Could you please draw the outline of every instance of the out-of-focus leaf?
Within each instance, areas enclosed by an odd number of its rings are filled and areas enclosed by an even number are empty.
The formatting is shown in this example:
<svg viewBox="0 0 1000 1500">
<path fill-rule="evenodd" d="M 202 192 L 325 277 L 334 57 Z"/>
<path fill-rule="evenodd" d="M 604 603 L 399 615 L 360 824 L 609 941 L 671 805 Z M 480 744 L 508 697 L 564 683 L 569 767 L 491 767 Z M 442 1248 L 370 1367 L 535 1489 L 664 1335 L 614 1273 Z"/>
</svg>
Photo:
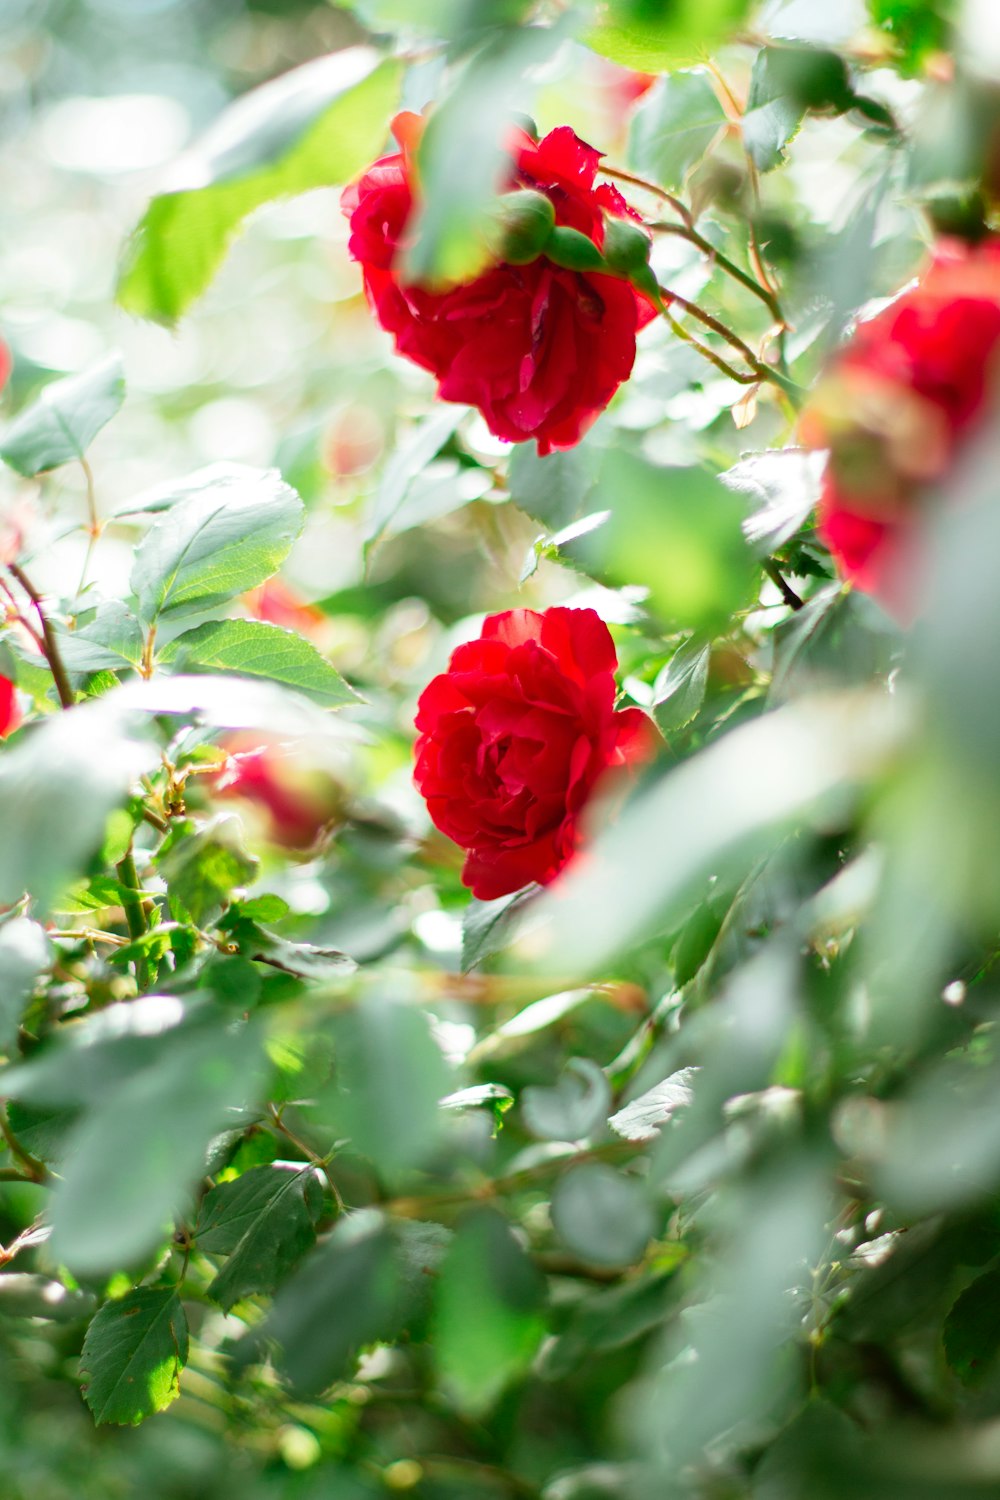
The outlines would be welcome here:
<svg viewBox="0 0 1000 1500">
<path fill-rule="evenodd" d="M 351 1362 L 362 1346 L 378 1338 L 389 1338 L 397 1331 L 400 1306 L 400 1279 L 393 1238 L 382 1216 L 372 1210 L 363 1210 L 343 1217 L 326 1242 L 313 1252 L 298 1271 L 282 1287 L 263 1325 L 240 1347 L 240 1359 L 258 1358 L 265 1341 L 274 1340 L 280 1348 L 278 1364 L 296 1390 L 305 1394 L 318 1393 L 349 1370 Z"/>
<path fill-rule="evenodd" d="M 629 163 L 635 170 L 667 188 L 680 188 L 688 171 L 707 151 L 726 122 L 726 117 L 708 74 L 702 70 L 682 70 L 660 78 L 634 112 L 630 128 L 628 152 Z"/>
<path fill-rule="evenodd" d="M 681 645 L 666 666 L 658 675 L 654 685 L 653 699 L 656 720 L 663 733 L 668 734 L 681 728 L 697 715 L 705 699 L 711 648 L 701 637 L 696 636 Z"/>
<path fill-rule="evenodd" d="M 38 1274 L 8 1272 L 0 1276 L 0 1315 L 7 1317 L 39 1318 L 56 1323 L 70 1323 L 90 1314 L 94 1308 L 96 1299 L 91 1292 L 67 1287 L 63 1283 Z"/>
<path fill-rule="evenodd" d="M 79 1274 L 101 1273 L 130 1263 L 154 1247 L 204 1167 L 207 1143 L 254 1094 L 259 1083 L 260 1039 L 255 1029 L 205 1005 L 187 1015 L 181 1002 L 171 997 L 150 996 L 130 1004 L 112 1007 L 74 1029 L 64 1041 L 2 1075 L 5 1095 L 43 1104 L 83 1104 L 86 1112 L 72 1134 L 51 1199 L 52 1254 Z"/>
<path fill-rule="evenodd" d="M 965 1385 L 974 1386 L 984 1382 L 1000 1358 L 1000 1269 L 993 1269 L 973 1281 L 961 1294 L 949 1312 L 944 1325 L 944 1349 L 949 1366 Z"/>
<path fill-rule="evenodd" d="M 179 1375 L 188 1357 L 188 1332 L 183 1307 L 175 1291 L 169 1288 L 138 1288 L 102 1307 L 89 1327 L 82 1350 L 80 1369 L 84 1398 L 98 1423 L 133 1425 L 168 1406 L 179 1395 Z"/>
<path fill-rule="evenodd" d="M 177 663 L 184 670 L 230 673 L 276 681 L 305 694 L 326 707 L 337 707 L 357 701 L 357 696 L 336 670 L 311 643 L 295 632 L 270 623 L 253 620 L 228 619 L 206 623 L 175 638 L 160 655 L 161 660 Z"/>
<path fill-rule="evenodd" d="M 146 624 L 212 609 L 266 580 L 280 567 L 303 526 L 304 510 L 299 496 L 283 481 L 276 470 L 263 471 L 231 463 L 217 466 L 181 484 L 192 492 L 156 520 L 137 548 L 130 582 Z"/>
<path fill-rule="evenodd" d="M 254 1167 L 233 1181 L 216 1186 L 204 1199 L 195 1233 L 199 1250 L 209 1254 L 229 1256 L 226 1264 L 208 1288 L 208 1294 L 226 1310 L 247 1295 L 272 1292 L 316 1241 L 315 1225 L 323 1204 L 323 1191 L 314 1168 L 283 1164 Z"/>
<path fill-rule="evenodd" d="M 560 1177 L 553 1192 L 551 1213 L 554 1228 L 566 1247 L 586 1262 L 602 1266 L 626 1266 L 641 1255 L 656 1227 L 652 1207 L 642 1183 L 602 1163 L 590 1162 L 579 1165 Z"/>
<path fill-rule="evenodd" d="M 743 509 L 740 501 L 711 474 L 698 467 L 660 467 L 626 451 L 612 450 L 605 457 L 593 503 L 609 511 L 607 522 L 567 548 L 569 555 L 605 581 L 644 585 L 649 589 L 649 608 L 675 628 L 714 628 L 749 600 L 755 569 L 750 551 L 742 532 Z M 649 537 L 656 536 L 656 546 L 650 546 Z"/>
<path fill-rule="evenodd" d="M 814 808 L 848 807 L 851 787 L 885 766 L 903 726 L 890 700 L 841 695 L 786 708 L 739 727 L 671 772 L 631 804 L 616 826 L 594 841 L 585 863 L 563 875 L 557 893 L 539 897 L 538 921 L 517 952 L 545 972 L 578 974 L 582 978 L 605 968 L 614 955 L 624 951 L 654 924 L 682 914 L 684 898 L 712 874 L 720 876 L 776 845 L 796 819 L 807 819 Z"/>
<path fill-rule="evenodd" d="M 230 107 L 197 145 L 178 161 L 169 180 L 150 203 L 127 251 L 118 290 L 119 301 L 128 311 L 172 325 L 209 284 L 239 226 L 253 210 L 274 199 L 346 181 L 378 155 L 398 94 L 401 66 L 395 59 L 380 60 L 373 48 L 357 47 L 314 61 L 262 86 Z"/>
<path fill-rule="evenodd" d="M 355 1148 L 390 1176 L 420 1163 L 434 1147 L 442 1124 L 437 1100 L 449 1092 L 449 1075 L 442 1055 L 431 1034 L 427 1019 L 421 1012 L 374 994 L 337 1021 L 335 1033 L 339 1089 L 335 1104 L 336 1127 L 349 1135 Z"/>
<path fill-rule="evenodd" d="M 676 0 L 653 17 L 649 9 L 630 0 L 603 0 L 597 8 L 596 23 L 585 33 L 584 40 L 595 52 L 631 69 L 650 72 L 666 71 L 680 63 L 696 62 L 735 33 L 750 9 L 749 0 Z"/>
<path fill-rule="evenodd" d="M 888 670 L 898 638 L 893 625 L 866 596 L 845 590 L 840 584 L 833 584 L 819 591 L 775 631 L 771 698 L 778 702 L 808 690 L 869 681 Z"/>
<path fill-rule="evenodd" d="M 822 454 L 802 449 L 783 449 L 747 455 L 720 476 L 722 483 L 745 498 L 752 510 L 743 523 L 744 535 L 758 555 L 766 556 L 785 543 L 803 526 L 818 501 L 825 459 Z"/>
<path fill-rule="evenodd" d="M 590 1058 L 576 1057 L 569 1060 L 560 1079 L 553 1087 L 530 1086 L 522 1092 L 521 1107 L 526 1125 L 533 1135 L 544 1140 L 571 1141 L 582 1140 L 605 1122 L 610 1102 L 610 1088 L 602 1070 Z"/>
<path fill-rule="evenodd" d="M 51 383 L 42 392 L 37 401 L 15 418 L 0 434 L 0 458 L 22 476 L 30 477 L 83 457 L 96 435 L 119 410 L 125 398 L 125 385 L 122 358 L 116 353 L 81 374 Z"/>
<path fill-rule="evenodd" d="M 511 112 L 530 107 L 531 71 L 551 57 L 568 32 L 560 25 L 509 28 L 494 35 L 471 57 L 453 89 L 439 102 L 429 119 L 418 152 L 423 201 L 413 223 L 414 234 L 403 259 L 403 274 L 416 282 L 437 283 L 471 279 L 483 269 L 490 257 L 485 235 L 489 211 L 503 180 L 506 160 L 504 137 Z"/>
<path fill-rule="evenodd" d="M 387 530 L 393 530 L 393 522 L 406 505 L 411 488 L 429 464 L 454 434 L 467 412 L 464 406 L 447 404 L 436 410 L 398 444 L 386 465 L 374 500 L 366 544 L 370 548 Z"/>
<path fill-rule="evenodd" d="M 441 1266 L 434 1295 L 432 1349 L 441 1380 L 461 1410 L 480 1416 L 491 1408 L 505 1387 L 529 1366 L 546 1328 L 543 1313 L 544 1282 L 502 1217 L 492 1210 L 481 1210 L 462 1220 Z"/>
<path fill-rule="evenodd" d="M 15 1043 L 23 1006 L 39 977 L 52 960 L 50 944 L 42 926 L 24 917 L 16 917 L 0 925 L 0 1050 L 9 1052 Z"/>
<path fill-rule="evenodd" d="M 691 1082 L 697 1071 L 696 1067 L 688 1067 L 678 1071 L 620 1109 L 607 1121 L 611 1128 L 627 1140 L 644 1141 L 656 1138 L 662 1126 L 670 1120 L 676 1110 L 690 1103 L 692 1097 Z"/>
<path fill-rule="evenodd" d="M 158 860 L 159 871 L 167 882 L 172 905 L 181 919 L 202 926 L 219 914 L 236 888 L 251 882 L 257 874 L 260 862 L 246 849 L 241 821 L 236 815 L 222 814 L 194 833 L 181 839 Z"/>
<path fill-rule="evenodd" d="M 13 906 L 27 890 L 41 915 L 66 886 L 82 875 L 90 858 L 102 847 L 108 813 L 126 800 L 132 778 L 156 760 L 153 746 L 138 743 L 119 704 L 107 699 L 53 716 L 5 753 L 0 764 L 0 824 L 5 832 L 0 846 L 0 903 Z"/>
</svg>

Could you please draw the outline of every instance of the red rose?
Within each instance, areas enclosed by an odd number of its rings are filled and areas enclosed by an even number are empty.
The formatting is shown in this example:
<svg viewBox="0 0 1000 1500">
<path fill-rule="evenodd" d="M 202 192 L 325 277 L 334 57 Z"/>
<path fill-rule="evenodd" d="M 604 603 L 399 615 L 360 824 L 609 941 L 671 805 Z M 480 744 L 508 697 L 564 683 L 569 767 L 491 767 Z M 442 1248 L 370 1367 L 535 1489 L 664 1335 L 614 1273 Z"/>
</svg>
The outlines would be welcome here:
<svg viewBox="0 0 1000 1500">
<path fill-rule="evenodd" d="M 414 205 L 413 151 L 423 121 L 406 113 L 393 122 L 394 133 L 405 142 L 403 152 L 380 159 L 343 193 L 342 204 L 351 226 L 349 252 L 362 266 L 366 293 L 381 325 L 392 334 L 398 351 L 436 376 L 440 398 L 478 406 L 493 434 L 512 443 L 534 438 L 541 454 L 576 444 L 633 368 L 636 333 L 657 311 L 625 281 L 603 273 L 570 271 L 540 255 L 526 264 L 497 263 L 470 282 L 441 291 L 403 283 L 397 269 Z M 593 185 L 601 155 L 564 126 L 536 142 L 522 130 L 512 132 L 510 189 L 532 189 L 551 200 L 557 224 L 578 230 L 600 247 L 603 243 L 605 214 L 635 218 L 616 188 Z"/>
<path fill-rule="evenodd" d="M 651 754 L 655 730 L 640 709 L 614 710 L 616 655 L 610 632 L 593 609 L 553 608 L 541 613 L 521 608 L 486 618 L 480 638 L 456 649 L 446 672 L 433 679 L 418 700 L 415 780 L 437 828 L 468 851 L 461 879 L 479 899 L 492 899 L 514 891 L 531 882 L 549 883 L 578 848 L 580 815 L 601 777 L 612 767 L 635 763 Z"/>
<path fill-rule="evenodd" d="M 0 676 L 0 737 L 5 737 L 16 729 L 21 721 L 21 715 L 17 700 L 16 691 L 14 683 L 4 676 Z"/>
<path fill-rule="evenodd" d="M 954 241 L 943 241 L 922 281 L 873 318 L 860 325 L 850 343 L 837 355 L 802 422 L 802 439 L 813 446 L 830 448 L 830 459 L 819 507 L 819 529 L 847 579 L 880 599 L 891 612 L 906 620 L 912 614 L 921 571 L 920 508 L 929 486 L 945 478 L 964 438 L 986 409 L 992 381 L 1000 374 L 1000 238 L 973 247 Z"/>
</svg>

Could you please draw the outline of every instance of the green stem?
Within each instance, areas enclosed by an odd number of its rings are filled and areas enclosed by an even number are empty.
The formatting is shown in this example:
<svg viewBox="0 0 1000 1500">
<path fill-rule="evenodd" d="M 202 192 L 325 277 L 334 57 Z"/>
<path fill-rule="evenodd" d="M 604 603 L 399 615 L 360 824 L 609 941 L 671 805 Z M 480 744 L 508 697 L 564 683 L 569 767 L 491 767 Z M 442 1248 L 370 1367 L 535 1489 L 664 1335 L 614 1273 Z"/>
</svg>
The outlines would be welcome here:
<svg viewBox="0 0 1000 1500">
<path fill-rule="evenodd" d="M 140 940 L 148 931 L 147 913 L 141 899 L 137 893 L 141 890 L 136 870 L 131 847 L 116 867 L 122 889 L 122 904 L 130 937 L 133 942 Z M 140 991 L 145 991 L 150 982 L 149 965 L 145 955 L 140 953 L 136 960 L 136 978 Z"/>
<path fill-rule="evenodd" d="M 48 1176 L 48 1171 L 44 1164 L 24 1147 L 13 1132 L 6 1117 L 6 1112 L 4 1108 L 0 1112 L 0 1132 L 11 1153 L 21 1164 L 25 1170 L 26 1176 L 12 1169 L 3 1169 L 2 1180 L 13 1181 L 26 1180 L 38 1183 L 44 1182 Z"/>
<path fill-rule="evenodd" d="M 784 329 L 787 325 L 778 300 L 774 293 L 727 256 L 691 225 L 657 221 L 646 225 L 653 232 L 676 235 L 694 245 L 721 270 L 762 301 L 771 313 L 775 321 Z"/>
<path fill-rule="evenodd" d="M 740 374 L 706 346 L 688 336 L 686 340 L 694 345 L 702 355 L 731 378 L 741 384 L 752 384 L 765 381 L 774 384 L 797 407 L 803 396 L 802 388 L 775 368 L 761 361 L 742 339 L 718 319 L 696 304 L 660 285 L 659 292 L 665 303 L 674 303 L 719 336 L 740 354 L 750 368 L 751 374 Z M 676 321 L 666 310 L 667 319 L 676 332 L 685 337 Z"/>
</svg>

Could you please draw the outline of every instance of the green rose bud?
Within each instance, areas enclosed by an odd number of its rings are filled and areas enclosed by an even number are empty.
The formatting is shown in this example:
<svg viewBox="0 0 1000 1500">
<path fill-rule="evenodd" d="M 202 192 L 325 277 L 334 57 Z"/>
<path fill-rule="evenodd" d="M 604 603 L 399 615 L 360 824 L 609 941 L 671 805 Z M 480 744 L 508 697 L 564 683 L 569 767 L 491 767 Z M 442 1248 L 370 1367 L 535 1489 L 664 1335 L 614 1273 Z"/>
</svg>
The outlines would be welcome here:
<svg viewBox="0 0 1000 1500">
<path fill-rule="evenodd" d="M 544 247 L 545 256 L 558 266 L 577 271 L 607 271 L 607 266 L 602 253 L 590 238 L 579 231 L 567 226 L 557 226 L 552 230 Z"/>
<path fill-rule="evenodd" d="M 604 245 L 604 257 L 610 269 L 622 276 L 629 278 L 633 272 L 648 264 L 651 248 L 649 236 L 636 224 L 621 218 L 610 216 L 606 221 Z"/>
<path fill-rule="evenodd" d="M 487 233 L 487 242 L 492 253 L 505 262 L 516 265 L 529 263 L 541 254 L 552 231 L 555 221 L 555 212 L 551 200 L 543 194 L 529 189 L 512 191 L 502 196 L 493 211 Z"/>
</svg>

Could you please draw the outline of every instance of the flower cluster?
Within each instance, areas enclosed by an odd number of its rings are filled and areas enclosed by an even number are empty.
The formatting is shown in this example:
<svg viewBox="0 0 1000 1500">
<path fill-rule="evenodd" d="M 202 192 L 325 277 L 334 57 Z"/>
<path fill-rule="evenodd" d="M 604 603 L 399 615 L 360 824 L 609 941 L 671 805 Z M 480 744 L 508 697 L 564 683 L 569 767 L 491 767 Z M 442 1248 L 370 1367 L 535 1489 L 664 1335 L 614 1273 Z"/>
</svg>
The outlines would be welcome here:
<svg viewBox="0 0 1000 1500">
<path fill-rule="evenodd" d="M 454 651 L 447 671 L 433 679 L 420 697 L 417 715 L 416 782 L 436 826 L 468 852 L 461 878 L 477 897 L 492 900 L 531 883 L 549 883 L 578 848 L 580 815 L 607 771 L 647 759 L 656 741 L 651 721 L 637 708 L 614 710 L 616 653 L 608 628 L 593 610 L 555 607 L 541 613 L 519 609 L 487 617 L 480 637 Z"/>
<path fill-rule="evenodd" d="M 822 381 L 801 425 L 802 438 L 809 446 L 830 448 L 830 458 L 819 508 L 819 529 L 846 577 L 903 619 L 911 616 L 921 574 L 920 507 L 930 488 L 948 474 L 961 444 L 987 408 L 992 383 L 1000 374 L 1000 238 L 974 246 L 943 240 L 922 280 L 874 317 L 863 322 Z"/>
<path fill-rule="evenodd" d="M 380 159 L 344 192 L 342 203 L 350 222 L 349 252 L 361 264 L 367 295 L 380 324 L 392 334 L 398 351 L 436 376 L 440 398 L 477 406 L 494 435 L 511 442 L 535 439 L 540 454 L 575 445 L 633 369 L 637 331 L 656 315 L 656 308 L 626 280 L 596 270 L 572 270 L 529 248 L 526 260 L 498 259 L 472 281 L 440 290 L 406 283 L 400 269 L 418 193 L 414 155 L 424 121 L 405 113 L 392 122 L 403 151 Z M 578 232 L 599 249 L 604 245 L 606 214 L 620 220 L 635 217 L 617 190 L 608 184 L 594 185 L 601 154 L 561 126 L 537 142 L 523 130 L 512 131 L 510 190 L 533 195 L 526 208 L 542 197 L 552 207 L 549 222 Z"/>
</svg>

